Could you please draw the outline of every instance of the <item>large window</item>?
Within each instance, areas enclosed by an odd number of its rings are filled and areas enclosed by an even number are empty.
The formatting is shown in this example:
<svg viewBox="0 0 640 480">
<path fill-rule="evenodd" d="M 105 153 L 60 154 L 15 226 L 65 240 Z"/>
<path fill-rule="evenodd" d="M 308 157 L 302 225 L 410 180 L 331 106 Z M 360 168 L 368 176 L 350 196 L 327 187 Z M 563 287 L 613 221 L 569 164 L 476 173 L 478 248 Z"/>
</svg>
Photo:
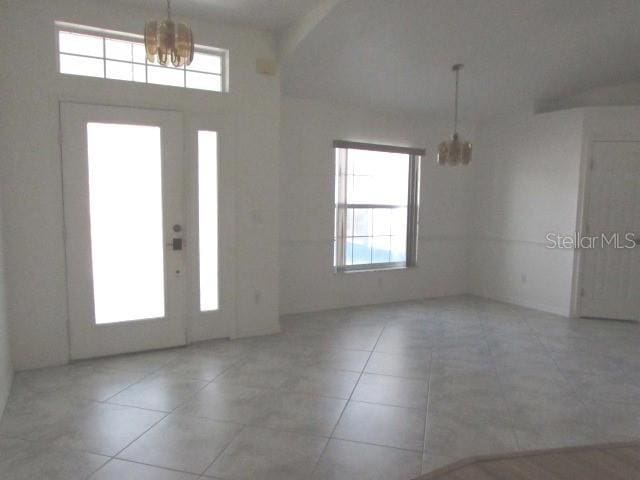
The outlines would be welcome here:
<svg viewBox="0 0 640 480">
<path fill-rule="evenodd" d="M 118 80 L 221 92 L 226 91 L 226 51 L 211 47 L 197 46 L 193 61 L 189 66 L 175 67 L 147 63 L 143 39 L 140 35 L 109 31 L 88 27 L 57 22 L 59 65 L 59 73 Z"/>
<path fill-rule="evenodd" d="M 336 220 L 334 265 L 338 271 L 352 271 L 413 266 L 416 262 L 418 221 L 419 171 L 420 158 L 424 155 L 424 150 L 336 141 L 334 145 L 336 164 L 336 189 L 335 212 Z"/>
</svg>

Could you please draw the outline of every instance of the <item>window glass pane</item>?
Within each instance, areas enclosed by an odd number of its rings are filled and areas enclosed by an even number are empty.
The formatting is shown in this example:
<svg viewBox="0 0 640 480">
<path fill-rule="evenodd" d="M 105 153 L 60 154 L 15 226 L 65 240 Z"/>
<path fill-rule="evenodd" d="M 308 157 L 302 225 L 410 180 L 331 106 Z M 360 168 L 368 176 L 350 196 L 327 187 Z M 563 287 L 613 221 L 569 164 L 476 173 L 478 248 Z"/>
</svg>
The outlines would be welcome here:
<svg viewBox="0 0 640 480">
<path fill-rule="evenodd" d="M 145 83 L 146 81 L 146 67 L 143 65 L 134 64 L 133 67 L 133 80 L 136 82 L 141 82 Z"/>
<path fill-rule="evenodd" d="M 103 57 L 103 42 L 102 37 L 98 36 L 60 31 L 59 34 L 59 51 L 63 53 L 71 53 L 81 55 L 99 57 Z"/>
<path fill-rule="evenodd" d="M 391 234 L 391 221 L 392 209 L 384 209 L 378 208 L 373 210 L 373 215 L 372 236 L 385 236 Z"/>
<path fill-rule="evenodd" d="M 346 242 L 345 257 L 345 264 L 348 265 L 352 265 L 353 263 L 353 239 L 351 238 L 347 238 Z"/>
<path fill-rule="evenodd" d="M 168 67 L 161 67 L 148 66 L 148 82 L 150 83 L 169 86 L 184 86 L 184 70 Z"/>
<path fill-rule="evenodd" d="M 164 317 L 164 277 L 161 160 L 161 133 L 159 127 L 115 124 L 87 123 L 91 243 L 95 316 L 96 324 L 101 324 Z M 117 237 L 125 232 L 127 237 L 125 249 L 117 244 Z"/>
<path fill-rule="evenodd" d="M 187 65 L 187 70 L 195 70 L 210 73 L 221 74 L 222 70 L 222 64 L 221 57 L 217 55 L 206 54 L 201 52 L 195 52 L 193 61 L 188 67 Z"/>
<path fill-rule="evenodd" d="M 356 237 L 351 239 L 353 251 L 353 258 L 352 263 L 353 265 L 370 264 L 372 251 L 371 238 L 367 237 L 359 238 L 361 237 Z"/>
<path fill-rule="evenodd" d="M 406 235 L 407 229 L 407 214 L 408 216 L 407 208 L 400 208 L 391 210 L 391 230 L 390 235 Z"/>
<path fill-rule="evenodd" d="M 406 261 L 407 226 L 407 211 L 406 207 L 401 209 L 394 209 L 391 216 L 392 220 L 391 231 L 392 229 L 391 248 L 391 261 L 396 262 L 402 262 Z"/>
<path fill-rule="evenodd" d="M 367 204 L 376 203 L 376 193 L 374 190 L 375 186 L 373 177 L 364 175 L 352 175 L 352 188 L 348 190 L 348 203 L 357 204 Z"/>
<path fill-rule="evenodd" d="M 104 65 L 103 60 L 85 57 L 81 57 L 70 55 L 60 54 L 60 71 L 61 73 L 94 77 L 104 78 Z"/>
<path fill-rule="evenodd" d="M 203 90 L 214 91 L 221 91 L 221 77 L 218 75 L 207 74 L 192 72 L 187 71 L 186 76 L 186 84 L 187 88 L 199 89 Z"/>
<path fill-rule="evenodd" d="M 353 210 L 354 223 L 353 230 L 353 236 L 369 236 L 372 234 L 371 225 L 371 209 L 362 208 L 358 208 Z"/>
<path fill-rule="evenodd" d="M 404 236 L 395 236 L 391 237 L 390 258 L 391 262 L 406 262 L 406 235 Z"/>
<path fill-rule="evenodd" d="M 105 50 L 107 58 L 112 59 L 121 60 L 131 62 L 132 60 L 132 43 L 127 41 L 118 40 L 112 39 L 105 39 Z"/>
<path fill-rule="evenodd" d="M 127 80 L 131 81 L 133 78 L 132 64 L 115 61 L 109 61 L 109 59 L 106 63 L 106 77 L 112 79 L 123 80 Z"/>
<path fill-rule="evenodd" d="M 353 229 L 354 210 L 352 209 L 347 209 L 347 213 L 346 236 L 354 236 Z"/>
<path fill-rule="evenodd" d="M 377 237 L 373 237 L 372 242 L 372 263 L 387 263 L 390 261 L 391 247 L 390 242 L 392 237 L 386 236 L 381 236 Z"/>
<path fill-rule="evenodd" d="M 143 65 L 146 61 L 146 52 L 143 44 L 139 43 L 134 43 L 133 46 L 133 61 L 137 63 L 142 63 Z"/>
<path fill-rule="evenodd" d="M 348 164 L 349 174 L 353 176 L 353 187 L 347 191 L 347 203 L 402 205 L 407 205 L 408 197 L 408 183 L 409 155 L 403 154 L 350 149 L 348 153 Z"/>
<path fill-rule="evenodd" d="M 199 269 L 200 291 L 200 311 L 210 311 L 218 309 L 218 227 L 217 170 L 218 166 L 217 151 L 217 132 L 211 131 L 198 131 L 198 189 L 199 237 Z"/>
</svg>

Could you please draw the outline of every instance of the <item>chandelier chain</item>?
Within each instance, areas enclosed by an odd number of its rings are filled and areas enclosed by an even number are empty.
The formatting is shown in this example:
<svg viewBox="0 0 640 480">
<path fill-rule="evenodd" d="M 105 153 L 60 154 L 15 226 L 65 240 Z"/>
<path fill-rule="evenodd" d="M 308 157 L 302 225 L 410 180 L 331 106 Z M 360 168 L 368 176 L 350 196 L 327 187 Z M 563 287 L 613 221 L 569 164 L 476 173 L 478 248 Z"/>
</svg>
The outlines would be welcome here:
<svg viewBox="0 0 640 480">
<path fill-rule="evenodd" d="M 460 70 L 463 66 L 460 64 L 456 64 L 458 65 L 454 65 L 453 69 L 455 73 L 455 88 L 454 111 L 454 133 L 458 134 L 457 133 L 458 117 L 458 109 L 459 87 L 459 74 Z"/>
<path fill-rule="evenodd" d="M 466 165 L 470 163 L 472 154 L 472 146 L 470 142 L 464 141 L 459 137 L 457 130 L 458 123 L 459 95 L 459 77 L 460 71 L 464 66 L 461 64 L 455 64 L 452 68 L 455 75 L 454 113 L 454 133 L 450 140 L 443 141 L 438 147 L 438 152 L 436 160 L 439 165 Z"/>
</svg>

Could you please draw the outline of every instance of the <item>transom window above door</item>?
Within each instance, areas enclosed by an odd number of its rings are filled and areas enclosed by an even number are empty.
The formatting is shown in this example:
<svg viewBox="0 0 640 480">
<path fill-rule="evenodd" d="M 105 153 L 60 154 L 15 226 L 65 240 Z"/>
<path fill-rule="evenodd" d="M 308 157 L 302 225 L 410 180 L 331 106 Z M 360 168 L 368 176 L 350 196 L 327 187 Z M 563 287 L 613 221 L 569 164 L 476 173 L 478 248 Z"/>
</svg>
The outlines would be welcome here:
<svg viewBox="0 0 640 480">
<path fill-rule="evenodd" d="M 356 271 L 415 266 L 417 257 L 417 247 L 420 158 L 425 154 L 424 150 L 341 141 L 334 141 L 336 167 L 335 196 L 335 218 L 334 265 L 337 271 Z"/>
<path fill-rule="evenodd" d="M 219 92 L 227 92 L 227 63 L 228 51 L 206 46 L 196 45 L 194 59 L 190 65 L 178 67 L 151 64 L 147 61 L 143 36 L 71 24 L 64 22 L 56 22 L 59 73 L 66 74 L 160 85 Z"/>
</svg>

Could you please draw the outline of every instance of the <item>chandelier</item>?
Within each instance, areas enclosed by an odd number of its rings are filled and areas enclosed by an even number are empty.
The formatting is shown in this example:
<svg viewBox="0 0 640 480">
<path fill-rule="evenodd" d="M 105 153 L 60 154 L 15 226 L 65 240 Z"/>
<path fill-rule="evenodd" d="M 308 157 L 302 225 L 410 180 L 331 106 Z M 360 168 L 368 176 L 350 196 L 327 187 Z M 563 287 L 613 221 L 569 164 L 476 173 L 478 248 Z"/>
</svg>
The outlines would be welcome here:
<svg viewBox="0 0 640 480">
<path fill-rule="evenodd" d="M 455 100 L 454 133 L 451 140 L 442 142 L 438 147 L 437 162 L 438 165 L 456 165 L 461 164 L 466 165 L 470 163 L 472 154 L 472 146 L 470 142 L 461 141 L 457 132 L 458 115 L 459 73 L 463 66 L 462 64 L 456 64 L 451 68 L 455 73 Z"/>
<path fill-rule="evenodd" d="M 150 21 L 145 24 L 144 36 L 146 55 L 149 62 L 165 65 L 169 62 L 175 67 L 179 67 L 185 65 L 190 65 L 194 56 L 194 41 L 192 32 L 189 26 L 181 22 L 174 22 L 171 18 L 171 5 L 170 0 L 167 0 L 167 19 L 160 21 Z"/>
</svg>

